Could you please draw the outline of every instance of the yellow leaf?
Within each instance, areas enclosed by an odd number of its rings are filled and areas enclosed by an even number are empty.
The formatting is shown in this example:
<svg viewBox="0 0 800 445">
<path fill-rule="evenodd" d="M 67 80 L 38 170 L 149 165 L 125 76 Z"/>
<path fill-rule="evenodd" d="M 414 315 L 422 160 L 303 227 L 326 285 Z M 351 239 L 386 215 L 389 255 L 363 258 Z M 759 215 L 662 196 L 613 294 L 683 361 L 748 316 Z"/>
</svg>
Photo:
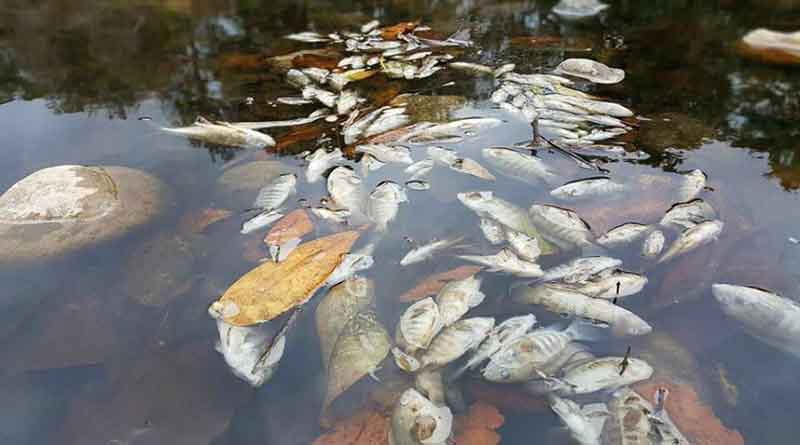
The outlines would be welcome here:
<svg viewBox="0 0 800 445">
<path fill-rule="evenodd" d="M 299 245 L 283 262 L 277 263 L 267 262 L 245 274 L 234 283 L 219 300 L 212 304 L 210 312 L 224 319 L 227 323 L 237 326 L 249 326 L 276 318 L 290 309 L 306 302 L 336 268 L 359 236 L 358 231 L 346 231 L 321 238 Z"/>
</svg>

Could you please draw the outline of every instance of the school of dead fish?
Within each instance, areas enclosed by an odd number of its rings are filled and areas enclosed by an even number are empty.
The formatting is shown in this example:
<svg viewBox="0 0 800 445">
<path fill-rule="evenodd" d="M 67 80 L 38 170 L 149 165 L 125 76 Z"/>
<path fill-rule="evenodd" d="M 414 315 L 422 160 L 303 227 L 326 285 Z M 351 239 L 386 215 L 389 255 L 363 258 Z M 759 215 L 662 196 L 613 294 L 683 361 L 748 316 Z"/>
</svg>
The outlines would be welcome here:
<svg viewBox="0 0 800 445">
<path fill-rule="evenodd" d="M 367 23 L 357 31 L 323 34 L 310 31 L 285 36 L 293 41 L 338 46 L 347 53 L 335 70 L 312 68 L 288 70 L 286 82 L 298 89 L 298 96 L 281 100 L 287 104 L 315 103 L 323 107 L 307 117 L 287 121 L 252 123 L 213 123 L 201 118 L 191 127 L 164 130 L 212 143 L 247 148 L 273 147 L 276 141 L 257 129 L 306 124 L 322 118 L 337 123 L 345 144 L 352 145 L 367 165 L 360 175 L 340 151 L 321 148 L 306 156 L 305 182 L 312 185 L 323 179 L 329 196 L 320 206 L 308 209 L 317 219 L 358 226 L 368 224 L 368 244 L 346 255 L 326 281 L 323 298 L 315 313 L 328 385 L 322 417 L 341 394 L 367 374 L 374 377 L 389 356 L 400 369 L 415 376 L 416 386 L 402 392 L 391 415 L 390 444 L 445 444 L 452 435 L 453 419 L 447 394 L 457 389 L 461 379 L 474 378 L 511 385 L 544 397 L 578 444 L 689 444 L 664 410 L 665 389 L 658 389 L 656 407 L 628 386 L 651 377 L 653 369 L 646 361 L 630 355 L 595 356 L 590 345 L 605 338 L 647 335 L 653 326 L 625 306 L 649 282 L 644 274 L 625 270 L 621 260 L 614 257 L 615 250 L 639 242 L 642 264 L 665 263 L 715 241 L 725 229 L 714 210 L 701 196 L 706 188 L 707 174 L 697 169 L 674 176 L 674 204 L 659 221 L 631 221 L 597 235 L 569 204 L 579 200 L 612 200 L 628 193 L 629 185 L 605 174 L 571 180 L 530 150 L 501 147 L 484 148 L 480 162 L 441 144 L 457 142 L 504 125 L 504 120 L 491 117 L 464 118 L 444 123 L 412 122 L 404 107 L 374 107 L 349 86 L 375 73 L 408 80 L 423 79 L 450 68 L 493 78 L 496 86 L 490 101 L 534 125 L 534 131 L 567 152 L 572 147 L 608 149 L 618 137 L 634 129 L 634 113 L 622 105 L 601 100 L 572 87 L 578 82 L 608 84 L 623 81 L 625 72 L 588 59 L 567 59 L 549 74 L 516 73 L 514 64 L 492 67 L 458 60 L 448 49 L 472 47 L 468 32 L 461 31 L 441 41 L 415 35 L 429 28 L 414 23 L 388 39 L 377 22 Z M 550 188 L 551 202 L 534 202 L 522 208 L 487 189 L 457 192 L 457 200 L 476 215 L 475 221 L 492 248 L 477 252 L 459 236 L 413 245 L 396 263 L 405 268 L 446 254 L 483 267 L 480 273 L 446 283 L 436 295 L 413 302 L 402 312 L 394 329 L 386 329 L 375 312 L 374 290 L 378 284 L 357 274 L 374 264 L 373 252 L 400 212 L 413 205 L 412 191 L 429 190 L 428 176 L 433 168 L 447 168 L 492 183 L 497 175 Z M 730 284 L 714 284 L 712 292 L 726 314 L 742 323 L 748 333 L 775 347 L 800 357 L 800 306 L 769 291 Z M 232 326 L 223 320 L 228 314 L 211 311 L 217 321 L 220 339 L 217 348 L 236 376 L 257 387 L 271 379 L 286 349 L 286 336 L 300 311 L 294 311 L 279 325 Z M 259 190 L 240 231 L 245 234 L 264 229 L 285 217 L 301 176 L 287 171 Z M 506 304 L 526 305 L 571 319 L 571 323 L 540 326 L 533 312 L 499 318 L 470 314 L 489 297 L 481 291 L 482 279 L 496 273 L 513 279 Z M 372 191 L 363 189 L 363 177 L 390 163 L 403 166 L 407 182 L 381 181 Z M 292 236 L 269 236 L 271 261 L 283 261 L 311 228 Z M 592 15 L 608 6 L 592 1 L 561 1 L 553 13 L 566 16 Z M 401 128 L 406 131 L 392 141 L 371 142 L 374 137 Z M 558 252 L 562 263 L 548 266 L 539 260 Z"/>
</svg>

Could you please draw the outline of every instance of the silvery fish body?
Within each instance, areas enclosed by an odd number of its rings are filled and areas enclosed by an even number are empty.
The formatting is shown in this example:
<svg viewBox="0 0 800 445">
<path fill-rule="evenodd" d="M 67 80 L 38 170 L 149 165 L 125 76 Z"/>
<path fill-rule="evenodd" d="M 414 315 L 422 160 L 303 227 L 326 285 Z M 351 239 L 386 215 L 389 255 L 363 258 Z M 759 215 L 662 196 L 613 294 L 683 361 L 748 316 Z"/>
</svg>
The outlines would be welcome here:
<svg viewBox="0 0 800 445">
<path fill-rule="evenodd" d="M 463 173 L 482 179 L 490 181 L 495 181 L 496 177 L 490 172 L 476 161 L 470 158 L 458 158 L 448 167 L 455 171 Z"/>
<path fill-rule="evenodd" d="M 370 172 L 379 170 L 381 168 L 386 165 L 385 163 L 366 153 L 360 160 L 362 175 L 366 178 Z"/>
<path fill-rule="evenodd" d="M 408 202 L 407 195 L 401 186 L 391 181 L 386 181 L 379 184 L 370 195 L 367 204 L 367 216 L 376 224 L 375 231 L 382 232 L 387 229 L 388 225 L 396 216 L 399 210 L 399 203 Z"/>
<path fill-rule="evenodd" d="M 335 105 L 338 97 L 335 93 L 313 86 L 305 86 L 302 91 L 302 95 L 304 99 L 315 100 L 319 102 L 329 108 L 333 108 Z"/>
<path fill-rule="evenodd" d="M 456 238 L 433 241 L 424 245 L 416 247 L 410 251 L 401 259 L 400 264 L 405 266 L 427 260 L 440 251 L 454 246 L 460 242 L 462 238 Z"/>
<path fill-rule="evenodd" d="M 376 29 L 380 26 L 380 22 L 377 20 L 372 20 L 372 21 L 366 23 L 366 24 L 362 25 L 360 29 L 361 33 L 368 33 Z"/>
<path fill-rule="evenodd" d="M 284 216 L 282 213 L 274 210 L 268 210 L 260 213 L 244 222 L 241 227 L 240 234 L 248 234 L 260 229 L 264 228 L 275 222 Z"/>
<path fill-rule="evenodd" d="M 361 271 L 371 268 L 375 262 L 372 256 L 375 245 L 370 243 L 357 251 L 344 255 L 341 261 L 334 271 L 330 274 L 325 283 L 326 286 L 332 286 L 344 281 Z"/>
<path fill-rule="evenodd" d="M 443 327 L 442 318 L 438 306 L 432 298 L 428 297 L 415 303 L 408 307 L 401 317 L 396 329 L 395 338 L 396 343 L 407 353 L 413 353 L 418 350 L 423 349 L 427 349 L 430 344 Z"/>
<path fill-rule="evenodd" d="M 226 122 L 211 122 L 204 118 L 198 117 L 193 125 L 185 127 L 173 128 L 162 127 L 161 130 L 167 133 L 180 135 L 207 143 L 233 147 L 250 148 L 254 148 L 258 149 L 266 147 L 273 147 L 276 143 L 274 139 L 268 135 L 251 129 L 238 127 Z"/>
<path fill-rule="evenodd" d="M 363 197 L 362 180 L 358 175 L 349 168 L 340 166 L 335 168 L 328 177 L 327 182 L 328 191 L 332 199 L 340 206 L 351 211 L 353 213 L 362 213 Z"/>
<path fill-rule="evenodd" d="M 586 79 L 594 83 L 609 84 L 617 83 L 623 80 L 625 76 L 625 72 L 620 69 L 611 68 L 602 63 L 590 59 L 580 58 L 572 58 L 562 61 L 554 72 L 558 74 L 564 74 L 575 77 Z M 571 0 L 571 4 L 580 3 L 575 0 Z M 595 1 L 595 4 L 607 6 Z M 562 1 L 563 4 L 568 2 Z M 582 1 L 586 4 L 586 0 Z"/>
<path fill-rule="evenodd" d="M 689 441 L 674 423 L 665 408 L 665 401 L 669 391 L 664 387 L 660 387 L 656 389 L 654 397 L 655 401 L 655 405 L 652 412 L 654 413 L 649 417 L 655 437 L 659 444 L 684 445 L 691 445 Z"/>
<path fill-rule="evenodd" d="M 343 58 L 338 62 L 337 66 L 341 68 L 345 68 L 349 67 L 353 69 L 358 69 L 362 68 L 366 66 L 366 61 L 367 57 L 363 55 L 355 55 Z"/>
<path fill-rule="evenodd" d="M 592 245 L 591 241 L 592 237 L 591 230 L 587 223 L 580 218 L 577 213 L 571 210 L 549 205 L 543 205 L 535 204 L 530 207 L 529 212 L 530 220 L 539 232 L 545 239 L 562 248 L 567 249 L 574 247 L 587 247 Z"/>
<path fill-rule="evenodd" d="M 414 163 L 408 166 L 404 171 L 406 174 L 410 175 L 409 180 L 416 180 L 425 177 L 431 171 L 434 166 L 434 159 L 426 159 Z"/>
<path fill-rule="evenodd" d="M 505 175 L 524 182 L 533 184 L 543 181 L 547 183 L 551 183 L 557 180 L 557 174 L 542 160 L 534 156 L 522 153 L 506 148 L 487 148 L 482 150 L 483 157 L 494 167 Z"/>
<path fill-rule="evenodd" d="M 287 82 L 291 85 L 301 89 L 306 86 L 312 83 L 312 81 L 306 74 L 301 71 L 297 69 L 291 69 L 287 72 L 286 77 Z"/>
<path fill-rule="evenodd" d="M 492 219 L 486 218 L 481 218 L 480 223 L 480 228 L 482 232 L 486 238 L 490 243 L 495 245 L 501 243 L 505 240 L 505 236 L 503 228 L 500 224 Z"/>
<path fill-rule="evenodd" d="M 395 404 L 391 419 L 390 444 L 395 445 L 418 445 L 422 444 L 435 445 L 445 445 L 451 435 L 453 424 L 453 415 L 448 407 L 436 405 L 413 388 L 409 388 L 401 396 Z"/>
<path fill-rule="evenodd" d="M 350 144 L 356 141 L 360 137 L 362 136 L 367 127 L 371 124 L 385 111 L 391 108 L 384 106 L 369 113 L 358 119 L 358 111 L 354 112 L 353 121 L 344 125 L 343 132 L 344 140 L 346 144 Z"/>
<path fill-rule="evenodd" d="M 437 369 L 435 370 L 426 370 L 416 373 L 414 381 L 414 388 L 436 405 L 443 406 L 446 404 L 446 390 L 444 384 L 442 369 Z"/>
<path fill-rule="evenodd" d="M 713 284 L 712 292 L 725 314 L 741 323 L 749 334 L 769 345 L 800 358 L 800 304 L 771 292 L 755 288 L 725 284 Z"/>
<path fill-rule="evenodd" d="M 518 84 L 536 86 L 542 88 L 555 88 L 556 85 L 562 84 L 569 85 L 573 83 L 572 81 L 563 77 L 557 76 L 538 74 L 521 74 L 513 72 L 504 74 L 501 78 L 502 80 Z"/>
<path fill-rule="evenodd" d="M 575 289 L 581 293 L 596 298 L 600 298 L 610 300 L 627 297 L 639 293 L 647 284 L 648 280 L 645 276 L 634 273 L 616 270 L 609 274 L 604 274 L 597 277 L 592 277 L 584 283 L 578 285 Z"/>
<path fill-rule="evenodd" d="M 651 226 L 649 225 L 637 223 L 625 223 L 611 229 L 603 235 L 596 239 L 596 243 L 605 247 L 611 247 L 635 241 L 643 237 L 651 230 Z"/>
<path fill-rule="evenodd" d="M 660 263 L 665 262 L 716 240 L 719 236 L 724 226 L 723 222 L 718 220 L 713 220 L 700 223 L 686 230 L 675 240 L 667 251 L 658 261 Z"/>
<path fill-rule="evenodd" d="M 505 383 L 523 382 L 539 376 L 540 369 L 546 365 L 552 360 L 574 339 L 565 332 L 544 328 L 527 333 L 512 341 L 491 356 L 490 360 L 482 372 L 484 379 L 494 382 Z"/>
<path fill-rule="evenodd" d="M 448 64 L 449 67 L 472 74 L 478 74 L 491 75 L 494 73 L 494 69 L 488 66 L 475 63 L 465 62 L 452 62 Z"/>
<path fill-rule="evenodd" d="M 641 252 L 644 257 L 649 258 L 655 258 L 661 253 L 664 247 L 666 240 L 664 233 L 659 230 L 654 230 L 646 237 L 643 243 Z"/>
<path fill-rule="evenodd" d="M 399 112 L 393 112 L 390 110 L 385 111 L 379 116 L 369 125 L 365 129 L 362 136 L 366 138 L 393 130 L 408 125 L 411 121 L 410 115 L 404 114 L 405 109 L 400 109 Z"/>
<path fill-rule="evenodd" d="M 595 16 L 610 6 L 597 0 L 562 0 L 552 8 L 552 12 L 558 16 L 567 19 L 578 19 Z"/>
<path fill-rule="evenodd" d="M 454 137 L 459 137 L 483 129 L 493 128 L 504 122 L 500 119 L 489 117 L 474 117 L 461 119 L 454 121 L 424 127 L 401 138 L 399 142 L 408 141 L 414 143 L 422 143 L 435 141 L 448 140 Z"/>
<path fill-rule="evenodd" d="M 516 67 L 516 64 L 510 63 L 501 66 L 495 69 L 492 73 L 492 75 L 496 78 L 498 78 L 508 73 L 513 72 Z"/>
<path fill-rule="evenodd" d="M 410 151 L 407 147 L 396 145 L 374 144 L 357 145 L 355 151 L 365 153 L 371 155 L 380 161 L 386 163 L 394 162 L 395 163 L 412 164 L 413 160 L 410 155 Z"/>
<path fill-rule="evenodd" d="M 521 337 L 531 329 L 536 323 L 536 317 L 532 314 L 518 316 L 507 319 L 492 329 L 485 339 L 471 355 L 465 364 L 451 376 L 451 380 L 455 380 L 468 369 L 474 369 L 484 361 L 488 359 L 507 345 Z"/>
<path fill-rule="evenodd" d="M 547 270 L 542 278 L 545 281 L 550 281 L 561 280 L 567 283 L 580 283 L 586 281 L 589 277 L 607 270 L 618 267 L 622 264 L 621 260 L 614 258 L 602 256 L 593 256 L 589 257 L 577 258 L 566 263 L 551 268 Z"/>
<path fill-rule="evenodd" d="M 429 182 L 421 180 L 412 180 L 404 182 L 405 187 L 411 190 L 418 191 L 423 191 L 430 190 L 431 186 Z"/>
<path fill-rule="evenodd" d="M 542 252 L 537 238 L 528 236 L 527 234 L 508 229 L 510 230 L 506 230 L 506 237 L 512 250 L 523 260 L 531 262 L 534 262 L 538 259 Z"/>
<path fill-rule="evenodd" d="M 351 90 L 344 90 L 339 96 L 336 101 L 336 110 L 337 114 L 341 115 L 345 115 L 349 113 L 354 109 L 361 99 L 355 91 Z"/>
<path fill-rule="evenodd" d="M 427 150 L 427 154 L 434 162 L 444 166 L 450 167 L 453 164 L 459 159 L 458 156 L 454 150 L 436 146 L 430 146 Z"/>
<path fill-rule="evenodd" d="M 633 112 L 624 106 L 611 102 L 607 102 L 591 99 L 577 97 L 569 95 L 559 95 L 556 97 L 551 97 L 550 100 L 557 100 L 563 103 L 569 104 L 585 111 L 574 114 L 592 114 L 609 115 L 613 117 L 629 117 L 633 116 Z"/>
<path fill-rule="evenodd" d="M 627 357 L 627 364 L 623 364 L 624 357 L 602 357 L 571 368 L 560 378 L 564 385 L 557 384 L 556 392 L 567 395 L 591 394 L 600 391 L 612 391 L 649 378 L 653 375 L 653 368 L 643 360 L 632 357 Z"/>
<path fill-rule="evenodd" d="M 608 414 L 605 405 L 601 403 L 587 405 L 582 408 L 576 403 L 568 399 L 564 399 L 554 395 L 549 395 L 549 404 L 551 408 L 558 416 L 568 429 L 572 438 L 580 445 L 602 445 L 601 438 L 606 418 Z"/>
<path fill-rule="evenodd" d="M 480 291 L 481 279 L 474 275 L 464 279 L 449 282 L 440 290 L 435 299 L 442 317 L 442 321 L 445 326 L 449 326 L 458 320 L 471 309 L 482 303 L 486 296 Z"/>
<path fill-rule="evenodd" d="M 529 218 L 525 211 L 511 203 L 500 198 L 494 196 L 492 191 L 473 191 L 471 192 L 463 192 L 456 194 L 459 201 L 481 217 L 493 219 L 504 226 L 516 231 L 527 233 L 530 231 L 531 225 Z"/>
<path fill-rule="evenodd" d="M 618 194 L 625 190 L 625 186 L 615 182 L 607 177 L 597 177 L 593 178 L 587 178 L 569 182 L 551 191 L 550 195 L 556 198 L 567 200 L 576 200 L 601 197 Z"/>
<path fill-rule="evenodd" d="M 688 229 L 704 221 L 712 220 L 716 217 L 716 213 L 710 205 L 701 199 L 698 198 L 690 201 L 674 204 L 665 214 L 659 222 L 662 226 L 681 230 Z"/>
<path fill-rule="evenodd" d="M 345 223 L 351 215 L 351 211 L 348 209 L 331 209 L 324 207 L 314 207 L 309 209 L 316 217 L 324 219 L 330 220 L 337 223 Z"/>
<path fill-rule="evenodd" d="M 578 317 L 607 323 L 615 334 L 625 336 L 646 335 L 652 331 L 652 327 L 635 314 L 606 300 L 591 297 L 580 293 L 573 288 L 555 283 L 543 283 L 532 287 L 527 285 L 518 287 L 512 290 L 512 298 L 516 303 L 541 305 L 551 312 L 558 314 L 566 314 Z"/>
<path fill-rule="evenodd" d="M 653 411 L 652 405 L 636 392 L 628 388 L 623 388 L 614 393 L 614 397 L 607 403 L 609 415 L 604 427 L 602 437 L 604 445 L 668 445 L 655 442 L 652 436 L 652 427 L 649 414 Z"/>
<path fill-rule="evenodd" d="M 420 358 L 420 362 L 423 369 L 435 369 L 440 368 L 458 359 L 468 351 L 477 347 L 494 327 L 494 318 L 488 317 L 474 317 L 457 321 L 449 326 L 445 327 L 434 339 Z"/>
<path fill-rule="evenodd" d="M 460 255 L 457 257 L 469 261 L 489 267 L 488 271 L 495 272 L 508 273 L 518 277 L 527 278 L 537 278 L 542 276 L 543 272 L 540 266 L 535 263 L 523 260 L 518 256 L 509 248 L 504 248 L 496 254 L 483 256 L 477 255 Z"/>
<path fill-rule="evenodd" d="M 698 169 L 696 169 L 682 175 L 681 181 L 677 191 L 677 200 L 683 202 L 693 200 L 702 191 L 706 184 L 707 176 L 704 172 Z"/>
<path fill-rule="evenodd" d="M 293 172 L 280 175 L 260 190 L 253 204 L 253 208 L 269 211 L 276 209 L 283 205 L 290 195 L 294 193 L 296 189 L 297 177 Z"/>
<path fill-rule="evenodd" d="M 284 36 L 285 39 L 297 41 L 307 43 L 326 43 L 330 41 L 330 38 L 316 32 L 310 31 L 304 31 L 306 32 L 295 33 Z"/>
</svg>

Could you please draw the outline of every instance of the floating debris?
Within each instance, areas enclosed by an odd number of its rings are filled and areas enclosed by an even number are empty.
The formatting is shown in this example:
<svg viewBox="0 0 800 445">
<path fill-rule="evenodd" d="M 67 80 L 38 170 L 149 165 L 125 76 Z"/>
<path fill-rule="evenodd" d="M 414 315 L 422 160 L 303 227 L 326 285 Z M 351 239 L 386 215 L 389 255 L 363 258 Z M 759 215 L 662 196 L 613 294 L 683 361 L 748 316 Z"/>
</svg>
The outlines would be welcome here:
<svg viewBox="0 0 800 445">
<path fill-rule="evenodd" d="M 589 59 L 577 58 L 568 59 L 560 63 L 554 71 L 555 74 L 561 74 L 585 79 L 594 83 L 605 84 L 613 84 L 621 82 L 625 77 L 625 73 L 622 69 L 611 68 L 599 62 Z"/>
<path fill-rule="evenodd" d="M 239 127 L 227 122 L 212 122 L 202 117 L 198 116 L 193 125 L 186 127 L 172 128 L 162 127 L 161 130 L 167 133 L 184 136 L 207 143 L 233 147 L 259 149 L 267 147 L 273 147 L 277 144 L 274 139 L 268 135 L 254 130 Z"/>
<path fill-rule="evenodd" d="M 567 19 L 580 19 L 595 16 L 610 6 L 597 0 L 561 0 L 553 7 L 552 12 L 558 16 Z"/>
</svg>

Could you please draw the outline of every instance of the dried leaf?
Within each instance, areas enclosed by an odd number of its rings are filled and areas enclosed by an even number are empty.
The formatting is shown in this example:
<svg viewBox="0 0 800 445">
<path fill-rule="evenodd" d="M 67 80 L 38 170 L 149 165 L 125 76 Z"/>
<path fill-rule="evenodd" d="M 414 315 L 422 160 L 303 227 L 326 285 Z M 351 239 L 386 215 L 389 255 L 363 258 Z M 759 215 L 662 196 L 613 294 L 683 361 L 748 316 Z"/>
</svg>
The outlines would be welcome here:
<svg viewBox="0 0 800 445">
<path fill-rule="evenodd" d="M 390 418 L 385 414 L 369 408 L 365 409 L 338 423 L 333 430 L 321 436 L 314 440 L 313 445 L 388 445 L 388 438 L 390 430 Z"/>
<path fill-rule="evenodd" d="M 737 431 L 726 428 L 707 405 L 699 399 L 697 392 L 688 384 L 678 383 L 667 378 L 657 378 L 635 385 L 632 389 L 647 399 L 650 403 L 654 403 L 654 395 L 659 387 L 667 388 L 669 395 L 666 401 L 666 410 L 675 424 L 691 443 L 707 445 L 744 445 L 744 437 Z"/>
<path fill-rule="evenodd" d="M 500 443 L 501 438 L 499 434 L 494 432 L 504 424 L 504 418 L 495 406 L 479 401 L 470 406 L 468 414 L 456 417 L 455 435 L 454 440 L 455 445 L 495 445 Z"/>
<path fill-rule="evenodd" d="M 385 40 L 396 40 L 399 34 L 403 33 L 407 33 L 412 31 L 419 25 L 419 20 L 414 22 L 401 22 L 393 26 L 385 27 L 381 29 L 381 37 Z"/>
<path fill-rule="evenodd" d="M 345 326 L 351 318 L 374 302 L 374 286 L 371 280 L 365 278 L 357 277 L 346 280 L 330 289 L 316 308 L 316 319 L 317 333 L 320 343 L 323 365 L 327 367 L 336 342 Z"/>
<path fill-rule="evenodd" d="M 473 275 L 481 270 L 481 266 L 460 266 L 454 269 L 429 276 L 421 281 L 413 288 L 400 296 L 400 300 L 404 302 L 410 302 L 437 295 L 440 290 L 449 282 L 464 279 Z"/>
<path fill-rule="evenodd" d="M 470 381 L 465 388 L 471 398 L 478 400 L 497 407 L 501 410 L 522 413 L 541 413 L 549 410 L 549 406 L 546 400 L 541 397 L 535 397 L 509 385 L 503 384 L 495 384 L 478 381 Z"/>
<path fill-rule="evenodd" d="M 312 54 L 306 53 L 298 55 L 292 59 L 292 65 L 296 68 L 319 68 L 331 70 L 337 67 L 339 58 L 325 56 L 317 54 Z"/>
<path fill-rule="evenodd" d="M 279 138 L 274 149 L 277 152 L 285 152 L 290 147 L 295 144 L 316 139 L 322 135 L 331 125 L 328 123 L 322 122 L 324 123 L 317 123 L 296 127 L 286 134 Z"/>
<path fill-rule="evenodd" d="M 178 234 L 185 235 L 201 233 L 209 226 L 215 223 L 231 216 L 233 212 L 229 210 L 212 208 L 204 208 L 199 211 L 187 214 L 182 217 L 179 223 L 178 230 Z"/>
<path fill-rule="evenodd" d="M 290 309 L 306 302 L 323 283 L 339 264 L 360 234 L 356 231 L 348 231 L 331 235 L 302 244 L 296 249 L 281 263 L 267 262 L 245 274 L 232 285 L 219 300 L 212 305 L 211 310 L 223 317 L 226 322 L 236 326 L 248 326 L 273 319 Z"/>
<path fill-rule="evenodd" d="M 221 67 L 227 69 L 235 71 L 261 71 L 269 64 L 262 54 L 250 54 L 232 53 L 220 56 L 220 63 Z"/>
<path fill-rule="evenodd" d="M 311 232 L 314 228 L 312 221 L 305 210 L 301 209 L 297 209 L 289 213 L 274 224 L 264 239 L 264 243 L 270 246 L 278 246 L 296 238 L 300 238 Z"/>
<path fill-rule="evenodd" d="M 267 62 L 276 70 L 285 72 L 293 67 L 293 62 L 296 58 L 309 55 L 312 55 L 320 57 L 327 57 L 339 59 L 341 55 L 338 51 L 332 50 L 328 48 L 322 48 L 320 49 L 308 49 L 297 51 L 287 54 L 274 56 L 267 59 Z"/>
</svg>

